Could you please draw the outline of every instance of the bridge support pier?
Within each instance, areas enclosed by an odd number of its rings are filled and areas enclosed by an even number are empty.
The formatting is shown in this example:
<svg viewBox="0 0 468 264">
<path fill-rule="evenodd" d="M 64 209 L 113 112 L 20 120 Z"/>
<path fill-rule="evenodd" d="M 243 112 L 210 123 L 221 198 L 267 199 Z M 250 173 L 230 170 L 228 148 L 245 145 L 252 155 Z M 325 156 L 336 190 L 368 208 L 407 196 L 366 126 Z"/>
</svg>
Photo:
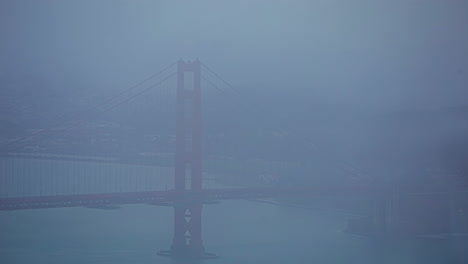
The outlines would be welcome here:
<svg viewBox="0 0 468 264">
<path fill-rule="evenodd" d="M 174 205 L 174 236 L 171 248 L 171 252 L 176 255 L 183 256 L 188 256 L 199 257 L 203 256 L 205 252 L 202 241 L 201 234 L 201 224 L 202 206 L 200 203 L 188 204 L 179 203 Z"/>
<path fill-rule="evenodd" d="M 202 206 L 201 202 L 195 201 L 176 201 L 174 204 L 174 234 L 172 244 L 170 250 L 159 251 L 158 254 L 162 256 L 168 256 L 176 258 L 213 258 L 217 256 L 215 254 L 207 253 L 204 248 L 202 238 Z"/>
</svg>

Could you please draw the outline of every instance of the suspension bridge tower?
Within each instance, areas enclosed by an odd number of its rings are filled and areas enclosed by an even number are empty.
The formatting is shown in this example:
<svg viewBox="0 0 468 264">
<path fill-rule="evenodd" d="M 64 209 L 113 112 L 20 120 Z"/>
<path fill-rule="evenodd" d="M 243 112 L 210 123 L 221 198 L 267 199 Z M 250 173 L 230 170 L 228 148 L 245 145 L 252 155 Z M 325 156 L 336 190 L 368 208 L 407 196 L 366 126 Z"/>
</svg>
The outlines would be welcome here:
<svg viewBox="0 0 468 264">
<path fill-rule="evenodd" d="M 173 240 L 170 250 L 159 251 L 159 255 L 175 257 L 206 258 L 215 256 L 214 254 L 206 253 L 204 249 L 202 238 L 202 201 L 193 197 L 192 193 L 202 192 L 202 120 L 201 97 L 201 64 L 198 59 L 192 62 L 188 61 L 179 60 L 177 66 L 176 116 L 176 139 L 175 162 L 175 173 L 174 190 L 177 196 L 174 201 L 174 220 Z"/>
</svg>

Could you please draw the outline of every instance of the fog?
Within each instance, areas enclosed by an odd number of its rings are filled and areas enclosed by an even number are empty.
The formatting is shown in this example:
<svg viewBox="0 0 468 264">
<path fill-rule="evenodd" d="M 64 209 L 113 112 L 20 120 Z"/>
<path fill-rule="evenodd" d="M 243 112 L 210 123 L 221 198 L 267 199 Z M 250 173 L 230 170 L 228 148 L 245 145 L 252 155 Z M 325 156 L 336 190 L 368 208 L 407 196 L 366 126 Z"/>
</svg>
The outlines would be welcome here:
<svg viewBox="0 0 468 264">
<path fill-rule="evenodd" d="M 197 122 L 190 125 L 191 136 L 190 151 L 202 164 L 203 189 L 245 188 L 250 203 L 238 201 L 220 202 L 218 209 L 205 209 L 211 217 L 221 210 L 263 219 L 277 212 L 254 208 L 302 208 L 301 213 L 286 211 L 270 228 L 280 229 L 284 240 L 288 240 L 287 227 L 298 213 L 304 219 L 336 223 L 331 229 L 346 229 L 350 232 L 382 240 L 411 245 L 395 254 L 410 252 L 411 258 L 395 258 L 398 263 L 462 263 L 467 260 L 468 204 L 467 188 L 468 164 L 468 1 L 404 0 L 386 1 L 356 0 L 144 1 L 105 0 L 61 1 L 5 0 L 0 2 L 0 160 L 1 167 L 0 202 L 11 205 L 9 198 L 44 197 L 55 195 L 117 193 L 176 190 L 177 154 L 178 135 L 176 89 L 181 65 L 201 65 L 201 147 L 197 153 Z M 218 263 L 247 263 L 253 256 L 236 254 L 236 245 L 244 240 L 239 235 L 231 245 L 215 235 L 222 225 L 204 217 L 204 231 L 211 240 L 203 239 L 210 246 L 229 256 Z M 31 248 L 24 234 L 0 228 L 0 256 L 1 263 L 30 263 L 17 249 Z M 380 219 L 373 205 L 383 199 L 370 195 L 344 195 L 343 188 L 354 193 L 356 186 L 370 192 L 381 190 L 392 194 L 385 199 L 391 203 L 383 236 L 379 226 L 368 227 Z M 332 263 L 351 263 L 362 260 L 372 249 L 335 235 L 329 237 L 341 242 L 336 250 L 349 258 L 350 262 L 334 259 Z M 233 221 L 229 225 L 253 230 L 253 245 L 269 256 L 258 261 L 275 263 L 284 255 L 260 239 L 251 224 Z M 444 247 L 431 262 L 426 262 L 431 248 L 404 240 L 424 237 L 425 244 L 428 236 L 435 236 Z M 291 262 L 316 261 L 327 262 L 327 256 L 310 257 L 307 251 L 290 249 L 291 242 L 275 245 L 295 252 Z M 307 189 L 310 196 L 285 193 L 281 196 L 258 197 L 253 188 L 274 188 L 278 191 Z M 341 211 L 369 217 L 350 221 L 348 215 L 323 219 L 320 210 Z M 172 221 L 161 220 L 158 231 L 152 230 L 151 235 L 172 238 Z M 93 219 L 85 209 L 76 209 L 75 214 L 97 222 L 110 218 L 104 210 Z M 18 211 L 19 218 L 47 217 L 44 209 Z M 192 189 L 198 163 L 192 160 L 186 180 Z M 123 206 L 119 214 L 127 220 L 125 201 L 120 198 L 104 206 Z M 169 210 L 139 206 L 132 214 L 143 217 L 148 210 Z M 0 221 L 12 218 L 17 211 L 0 211 Z M 374 256 L 383 263 L 391 263 L 389 252 Z M 81 264 L 98 261 L 90 254 L 83 253 Z M 32 223 L 26 221 L 14 228 L 32 228 Z M 43 262 L 60 261 L 53 257 L 43 257 Z M 186 77 L 185 82 L 196 87 L 196 81 Z M 213 200 L 225 200 L 227 191 Z M 148 263 L 164 259 L 148 257 Z M 51 226 L 48 232 L 62 234 Z M 310 233 L 321 228 L 312 224 Z M 352 251 L 362 247 L 367 249 L 359 253 Z M 135 223 L 128 219 L 123 228 Z M 192 113 L 197 118 L 196 101 Z M 323 188 L 334 191 L 319 194 Z M 49 252 L 60 250 L 51 246 Z M 44 237 L 41 241 L 53 244 Z"/>
</svg>

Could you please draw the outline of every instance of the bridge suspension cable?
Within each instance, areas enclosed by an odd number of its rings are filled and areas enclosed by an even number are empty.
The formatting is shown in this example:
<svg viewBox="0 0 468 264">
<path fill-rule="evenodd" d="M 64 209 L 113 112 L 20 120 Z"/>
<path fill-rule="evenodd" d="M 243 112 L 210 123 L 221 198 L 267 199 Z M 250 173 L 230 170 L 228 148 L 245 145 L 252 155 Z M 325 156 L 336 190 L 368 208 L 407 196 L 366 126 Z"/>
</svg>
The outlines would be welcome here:
<svg viewBox="0 0 468 264">
<path fill-rule="evenodd" d="M 206 77 L 203 75 L 201 76 L 203 80 L 204 80 L 213 87 L 217 90 L 222 93 L 225 93 L 225 91 L 211 81 Z"/>
<path fill-rule="evenodd" d="M 112 101 L 113 100 L 139 87 L 150 80 L 161 74 L 177 64 L 177 62 L 174 62 L 156 73 L 139 82 L 132 86 L 113 96 L 102 102 L 101 104 L 105 104 Z M 169 78 L 165 78 L 164 80 L 159 83 L 152 86 L 152 87 L 156 86 L 162 82 L 168 79 Z M 176 74 L 174 74 L 169 77 L 171 77 Z"/>
<path fill-rule="evenodd" d="M 324 160 L 338 163 L 337 169 L 338 169 L 357 177 L 362 176 L 362 170 L 350 162 L 345 160 L 338 159 L 327 156 L 321 155 L 320 158 Z M 239 90 L 237 89 L 204 63 L 201 63 L 202 66 L 212 74 L 225 85 L 227 86 L 239 96 L 240 94 Z M 202 79 L 206 81 L 210 85 L 219 91 L 225 94 L 225 91 L 218 85 L 217 85 L 206 77 L 202 75 Z M 314 148 L 321 154 L 325 154 L 326 152 L 316 144 L 313 144 Z M 278 130 L 280 134 L 286 135 L 286 133 L 280 129 Z"/>
<path fill-rule="evenodd" d="M 210 68 L 206 65 L 203 63 L 201 63 L 202 66 L 210 72 L 217 78 L 220 80 L 231 89 L 236 92 L 238 92 L 238 90 L 236 88 L 226 81 L 220 76 Z"/>
<path fill-rule="evenodd" d="M 86 109 L 79 112 L 88 112 L 95 111 L 102 107 L 106 107 L 106 105 L 125 95 L 139 87 L 157 76 L 163 73 L 178 63 L 174 62 L 154 74 L 135 84 L 115 95 L 111 96 L 102 102 L 96 105 L 89 107 Z M 0 155 L 4 155 L 11 151 L 7 148 L 16 144 L 23 144 L 12 149 L 15 150 L 29 144 L 26 142 L 27 140 L 50 132 L 54 129 L 62 126 L 74 120 L 72 119 L 67 119 L 62 121 L 61 121 L 54 126 L 50 128 L 44 129 L 18 139 L 9 142 L 1 146 Z M 172 77 L 176 75 L 176 73 L 173 73 L 160 81 L 129 97 L 130 98 L 125 98 L 121 101 L 114 105 L 110 105 L 109 107 L 105 109 L 100 111 L 100 115 L 101 114 L 105 113 L 119 106 L 128 102 L 134 98 L 143 94 L 147 92 L 153 88 L 163 83 Z M 68 129 L 77 128 L 83 124 L 76 125 L 74 126 L 65 127 Z M 60 117 L 63 118 L 64 116 Z"/>
<path fill-rule="evenodd" d="M 178 73 L 174 73 L 166 77 L 160 81 L 144 89 L 133 95 L 114 105 L 113 105 L 106 109 L 101 112 L 102 113 L 104 113 L 116 108 L 123 104 L 124 104 L 139 96 L 144 94 L 155 87 L 160 85 L 171 78 L 172 77 L 176 75 Z"/>
</svg>

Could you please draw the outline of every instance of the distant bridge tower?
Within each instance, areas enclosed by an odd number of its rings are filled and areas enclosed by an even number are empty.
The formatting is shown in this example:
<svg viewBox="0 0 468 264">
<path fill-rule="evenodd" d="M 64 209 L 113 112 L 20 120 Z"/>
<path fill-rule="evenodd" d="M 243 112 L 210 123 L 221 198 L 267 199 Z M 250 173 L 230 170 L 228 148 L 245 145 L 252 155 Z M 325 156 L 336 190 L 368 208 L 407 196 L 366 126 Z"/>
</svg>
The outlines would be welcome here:
<svg viewBox="0 0 468 264">
<path fill-rule="evenodd" d="M 176 140 L 175 163 L 175 183 L 174 190 L 179 193 L 174 203 L 174 233 L 173 240 L 170 251 L 163 251 L 159 253 L 162 255 L 196 257 L 203 257 L 208 255 L 205 252 L 201 236 L 202 232 L 202 201 L 191 199 L 189 195 L 183 195 L 183 193 L 192 191 L 195 192 L 202 190 L 202 121 L 201 98 L 201 88 L 200 84 L 201 74 L 201 64 L 198 59 L 193 62 L 185 62 L 182 60 L 178 61 L 176 107 Z"/>
<path fill-rule="evenodd" d="M 201 88 L 200 84 L 201 76 L 201 63 L 197 60 L 191 63 L 180 60 L 178 63 L 177 82 L 176 123 L 176 142 L 175 165 L 175 191 L 181 191 L 190 190 L 197 191 L 201 191 L 202 187 L 202 124 L 201 101 Z M 193 73 L 193 80 L 185 78 L 187 73 Z M 186 84 L 186 79 L 190 83 Z M 189 181 L 190 185 L 187 184 Z"/>
</svg>

